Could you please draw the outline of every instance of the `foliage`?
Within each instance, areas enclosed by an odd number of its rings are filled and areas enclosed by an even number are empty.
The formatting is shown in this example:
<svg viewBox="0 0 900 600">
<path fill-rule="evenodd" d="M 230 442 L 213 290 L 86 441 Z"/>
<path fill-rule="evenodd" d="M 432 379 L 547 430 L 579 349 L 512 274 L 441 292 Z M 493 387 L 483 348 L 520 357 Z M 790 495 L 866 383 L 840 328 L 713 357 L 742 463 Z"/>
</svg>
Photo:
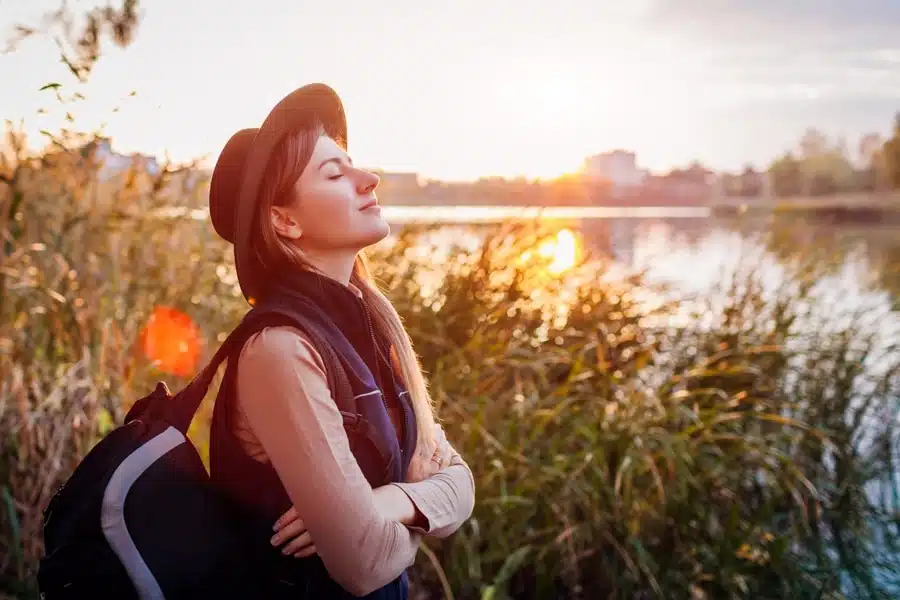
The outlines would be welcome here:
<svg viewBox="0 0 900 600">
<path fill-rule="evenodd" d="M 883 142 L 877 134 L 867 134 L 860 139 L 859 152 L 863 168 L 856 168 L 849 157 L 848 150 L 842 140 L 832 145 L 824 134 L 814 129 L 808 130 L 800 140 L 796 152 L 790 151 L 774 160 L 768 170 L 771 180 L 773 193 L 779 197 L 802 196 L 825 196 L 840 193 L 864 191 L 873 192 L 900 188 L 900 130 L 900 125 L 896 125 L 893 137 Z"/>
<path fill-rule="evenodd" d="M 769 173 L 772 178 L 773 191 L 778 196 L 800 196 L 803 192 L 803 179 L 801 163 L 789 152 L 775 160 L 769 168 Z"/>
<path fill-rule="evenodd" d="M 14 51 L 24 39 L 36 36 L 52 37 L 59 49 L 61 61 L 78 81 L 84 82 L 89 78 L 94 66 L 100 57 L 103 37 L 108 37 L 117 47 L 126 47 L 134 40 L 141 17 L 139 0 L 122 0 L 120 9 L 111 4 L 91 9 L 80 15 L 73 13 L 68 2 L 62 0 L 58 8 L 45 14 L 39 24 L 16 24 L 11 32 L 6 52 Z"/>
</svg>

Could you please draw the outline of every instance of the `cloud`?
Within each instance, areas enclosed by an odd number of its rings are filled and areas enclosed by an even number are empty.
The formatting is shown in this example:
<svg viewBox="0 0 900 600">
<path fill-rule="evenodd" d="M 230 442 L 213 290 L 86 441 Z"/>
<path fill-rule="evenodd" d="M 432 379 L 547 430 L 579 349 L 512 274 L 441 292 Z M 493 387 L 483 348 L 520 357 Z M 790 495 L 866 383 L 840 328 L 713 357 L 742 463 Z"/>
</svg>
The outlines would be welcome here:
<svg viewBox="0 0 900 600">
<path fill-rule="evenodd" d="M 774 43 L 778 46 L 809 47 L 838 49 L 850 47 L 876 49 L 900 47 L 900 2 L 894 0 L 736 0 L 659 0 L 647 14 L 648 21 L 652 26 L 677 34 L 694 35 L 701 32 L 709 39 L 719 44 L 736 45 Z"/>
<path fill-rule="evenodd" d="M 715 103 L 744 103 L 773 99 L 805 102 L 831 98 L 879 98 L 900 101 L 900 2 L 896 0 L 792 0 L 788 2 L 773 0 L 659 0 L 646 14 L 645 23 L 656 34 L 686 41 L 693 55 L 684 58 L 703 62 L 703 81 L 699 82 Z"/>
</svg>

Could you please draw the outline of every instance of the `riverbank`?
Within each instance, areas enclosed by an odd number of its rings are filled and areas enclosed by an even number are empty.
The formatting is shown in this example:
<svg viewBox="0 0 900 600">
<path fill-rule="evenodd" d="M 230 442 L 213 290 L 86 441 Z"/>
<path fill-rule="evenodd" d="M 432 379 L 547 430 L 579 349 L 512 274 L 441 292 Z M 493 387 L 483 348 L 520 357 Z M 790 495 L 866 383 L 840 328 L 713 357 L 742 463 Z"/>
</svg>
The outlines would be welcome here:
<svg viewBox="0 0 900 600">
<path fill-rule="evenodd" d="M 810 219 L 820 223 L 900 223 L 900 192 L 885 192 L 881 193 L 840 194 L 831 196 L 815 197 L 762 198 L 754 197 L 724 197 L 712 199 L 708 204 L 712 216 L 721 217 L 729 217 L 745 215 L 758 216 L 774 216 L 805 219 Z"/>
</svg>

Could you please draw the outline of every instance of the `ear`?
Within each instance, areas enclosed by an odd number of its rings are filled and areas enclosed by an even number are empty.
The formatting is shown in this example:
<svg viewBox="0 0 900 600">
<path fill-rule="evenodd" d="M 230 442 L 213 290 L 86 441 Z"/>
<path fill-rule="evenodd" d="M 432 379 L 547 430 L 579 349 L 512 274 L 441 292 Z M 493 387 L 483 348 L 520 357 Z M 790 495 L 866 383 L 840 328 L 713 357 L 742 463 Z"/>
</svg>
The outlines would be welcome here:
<svg viewBox="0 0 900 600">
<path fill-rule="evenodd" d="M 271 222 L 277 234 L 283 237 L 294 240 L 299 239 L 302 235 L 302 230 L 299 225 L 286 207 L 273 206 L 270 212 Z"/>
</svg>

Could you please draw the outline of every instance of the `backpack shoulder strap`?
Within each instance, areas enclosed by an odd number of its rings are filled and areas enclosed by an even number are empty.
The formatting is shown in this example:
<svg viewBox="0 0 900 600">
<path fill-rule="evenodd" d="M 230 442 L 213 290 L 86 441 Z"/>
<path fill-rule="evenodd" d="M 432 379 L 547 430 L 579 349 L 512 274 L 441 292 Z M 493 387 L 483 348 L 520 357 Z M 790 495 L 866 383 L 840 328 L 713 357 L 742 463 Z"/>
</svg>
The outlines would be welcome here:
<svg viewBox="0 0 900 600">
<path fill-rule="evenodd" d="M 260 308 L 260 312 L 273 316 L 268 322 L 277 325 L 279 320 L 285 324 L 300 329 L 312 343 L 322 358 L 325 368 L 329 388 L 340 410 L 357 412 L 353 399 L 354 393 L 344 364 L 334 347 L 329 341 L 324 329 L 317 323 L 301 312 L 294 311 L 287 307 L 279 307 L 269 308 Z"/>
<path fill-rule="evenodd" d="M 321 327 L 301 312 L 282 306 L 255 308 L 248 312 L 219 348 L 206 366 L 179 392 L 170 400 L 169 422 L 183 433 L 186 433 L 221 364 L 231 358 L 236 360 L 246 341 L 256 333 L 267 327 L 285 325 L 296 327 L 305 333 L 322 356 L 330 390 L 341 412 L 355 414 L 356 410 L 353 391 L 343 363 L 330 343 Z"/>
</svg>

